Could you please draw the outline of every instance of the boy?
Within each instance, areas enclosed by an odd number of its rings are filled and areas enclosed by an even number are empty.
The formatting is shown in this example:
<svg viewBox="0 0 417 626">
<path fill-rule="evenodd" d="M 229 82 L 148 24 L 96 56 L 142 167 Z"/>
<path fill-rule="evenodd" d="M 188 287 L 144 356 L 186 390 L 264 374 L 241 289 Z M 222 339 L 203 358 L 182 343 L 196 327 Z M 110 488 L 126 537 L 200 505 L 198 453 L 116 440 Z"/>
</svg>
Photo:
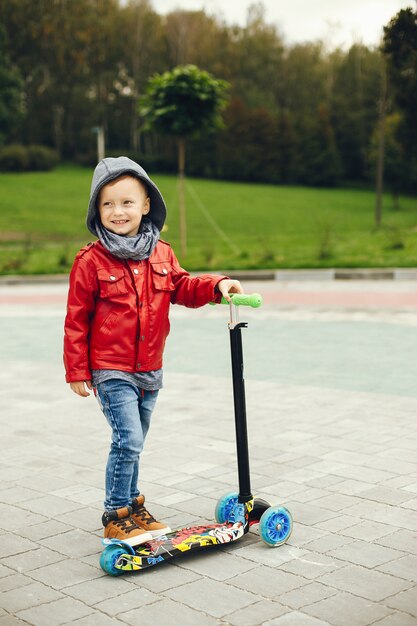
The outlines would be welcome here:
<svg viewBox="0 0 417 626">
<path fill-rule="evenodd" d="M 67 380 L 73 392 L 83 397 L 90 395 L 87 389 L 93 390 L 112 431 L 112 440 L 106 470 L 104 512 L 102 519 L 105 537 L 121 539 L 134 546 L 170 531 L 169 527 L 155 519 L 146 509 L 138 488 L 139 460 L 159 390 L 162 386 L 162 355 L 169 328 L 168 314 L 170 302 L 198 308 L 212 301 L 220 301 L 222 294 L 230 301 L 229 293 L 244 293 L 240 283 L 221 276 L 204 275 L 193 278 L 180 266 L 169 244 L 158 238 L 166 217 L 166 207 L 160 191 L 141 166 L 126 157 L 102 159 L 94 171 L 87 217 L 87 227 L 99 240 L 84 247 L 76 256 L 70 277 L 64 341 L 64 360 Z"/>
</svg>

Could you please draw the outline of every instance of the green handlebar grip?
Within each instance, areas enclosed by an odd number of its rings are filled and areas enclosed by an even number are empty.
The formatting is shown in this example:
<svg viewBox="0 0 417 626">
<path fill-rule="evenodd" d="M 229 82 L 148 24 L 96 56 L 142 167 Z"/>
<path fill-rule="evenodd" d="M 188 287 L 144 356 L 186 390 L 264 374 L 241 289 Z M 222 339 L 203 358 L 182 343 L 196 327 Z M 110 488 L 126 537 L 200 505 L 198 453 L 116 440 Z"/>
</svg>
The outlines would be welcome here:
<svg viewBox="0 0 417 626">
<path fill-rule="evenodd" d="M 231 298 L 234 305 L 241 306 L 249 306 L 255 308 L 259 308 L 262 304 L 263 300 L 261 295 L 256 293 L 252 294 L 235 294 L 231 293 L 233 294 L 229 294 Z M 230 304 L 223 296 L 220 304 Z M 215 304 L 214 302 L 209 304 Z"/>
</svg>

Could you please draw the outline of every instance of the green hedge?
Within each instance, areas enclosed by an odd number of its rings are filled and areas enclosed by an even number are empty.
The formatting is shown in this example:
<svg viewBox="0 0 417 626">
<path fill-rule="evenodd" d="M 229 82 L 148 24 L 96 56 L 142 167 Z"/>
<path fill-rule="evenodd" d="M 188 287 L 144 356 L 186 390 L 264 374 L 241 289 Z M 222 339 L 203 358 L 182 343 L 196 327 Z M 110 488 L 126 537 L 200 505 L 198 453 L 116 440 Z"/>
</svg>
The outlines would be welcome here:
<svg viewBox="0 0 417 626">
<path fill-rule="evenodd" d="M 0 149 L 0 171 L 12 172 L 35 171 L 45 171 L 53 169 L 59 163 L 59 156 L 56 151 L 48 147 L 40 145 L 33 145 L 25 146 L 18 144 L 11 144 Z"/>
</svg>

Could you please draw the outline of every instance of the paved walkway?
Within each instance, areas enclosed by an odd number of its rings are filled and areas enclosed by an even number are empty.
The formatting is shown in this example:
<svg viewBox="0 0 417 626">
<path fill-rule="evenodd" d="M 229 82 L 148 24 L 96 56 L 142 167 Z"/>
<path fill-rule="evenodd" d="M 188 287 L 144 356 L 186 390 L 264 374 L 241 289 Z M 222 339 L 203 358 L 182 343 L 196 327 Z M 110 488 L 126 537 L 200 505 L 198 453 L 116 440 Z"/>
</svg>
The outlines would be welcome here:
<svg viewBox="0 0 417 626">
<path fill-rule="evenodd" d="M 417 282 L 342 282 L 246 283 L 246 290 L 262 292 L 266 303 L 262 309 L 240 313 L 250 324 L 244 332 L 244 347 L 252 478 L 254 495 L 288 506 L 296 520 L 290 542 L 276 549 L 266 547 L 252 531 L 238 543 L 204 555 L 188 556 L 150 571 L 114 578 L 104 575 L 98 566 L 103 473 L 110 433 L 93 397 L 84 400 L 71 394 L 64 382 L 61 360 L 62 325 L 66 290 L 64 285 L 0 286 L 1 457 L 0 462 L 0 626 L 19 624 L 50 626 L 61 624 L 96 625 L 255 626 L 259 624 L 290 626 L 349 625 L 409 626 L 417 623 L 417 345 Z M 226 307 L 208 307 L 194 311 L 172 308 L 172 333 L 167 345 L 165 387 L 159 399 L 142 464 L 142 489 L 153 512 L 174 527 L 212 519 L 218 496 L 236 487 L 236 473 Z"/>
</svg>

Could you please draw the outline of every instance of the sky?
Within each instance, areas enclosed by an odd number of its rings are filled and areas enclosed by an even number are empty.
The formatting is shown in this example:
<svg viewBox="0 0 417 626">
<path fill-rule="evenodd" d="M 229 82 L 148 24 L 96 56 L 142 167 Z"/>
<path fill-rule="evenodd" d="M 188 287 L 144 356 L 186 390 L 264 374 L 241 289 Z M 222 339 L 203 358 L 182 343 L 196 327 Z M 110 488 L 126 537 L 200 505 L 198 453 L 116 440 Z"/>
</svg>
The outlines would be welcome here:
<svg viewBox="0 0 417 626">
<path fill-rule="evenodd" d="M 400 9 L 410 7 L 416 10 L 417 0 L 282 0 L 262 0 L 266 10 L 266 21 L 276 25 L 288 44 L 321 39 L 331 48 L 341 46 L 345 48 L 354 43 L 361 42 L 369 46 L 378 45 L 383 33 L 382 29 Z M 254 0 L 151 0 L 157 13 L 163 14 L 175 9 L 198 10 L 203 9 L 208 13 L 223 17 L 228 24 L 236 23 L 242 26 L 246 23 L 247 8 Z"/>
</svg>

